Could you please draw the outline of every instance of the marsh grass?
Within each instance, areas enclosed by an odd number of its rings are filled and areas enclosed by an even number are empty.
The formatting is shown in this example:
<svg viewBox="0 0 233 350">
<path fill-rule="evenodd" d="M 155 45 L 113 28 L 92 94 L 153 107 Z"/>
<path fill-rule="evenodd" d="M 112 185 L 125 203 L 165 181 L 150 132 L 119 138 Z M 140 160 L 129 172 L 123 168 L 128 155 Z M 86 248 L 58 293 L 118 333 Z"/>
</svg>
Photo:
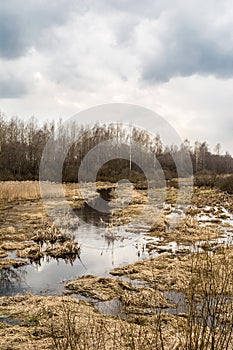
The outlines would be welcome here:
<svg viewBox="0 0 233 350">
<path fill-rule="evenodd" d="M 83 204 L 85 200 L 89 200 L 96 197 L 96 192 L 94 189 L 95 186 L 97 190 L 112 188 L 116 185 L 106 182 L 96 182 L 93 188 L 93 183 L 88 183 L 82 184 L 82 193 L 80 192 L 79 183 L 63 183 L 61 188 L 60 184 L 51 182 L 27 181 L 0 181 L 0 201 L 5 202 L 21 201 L 26 201 L 41 200 L 41 190 L 40 185 L 43 189 L 43 199 L 51 199 L 61 198 L 65 196 L 67 200 L 71 201 L 74 207 L 79 207 Z"/>
<path fill-rule="evenodd" d="M 162 332 L 162 321 L 160 314 L 154 317 L 153 324 L 149 327 L 145 325 L 140 325 L 117 318 L 108 318 L 96 313 L 91 312 L 83 314 L 82 311 L 74 312 L 72 305 L 66 302 L 63 305 L 62 312 L 58 315 L 52 316 L 48 321 L 48 335 L 52 338 L 53 348 L 57 350 L 63 350 L 67 349 L 74 350 L 118 350 L 164 349 L 164 344 Z"/>
<path fill-rule="evenodd" d="M 12 201 L 17 200 L 32 200 L 39 199 L 40 195 L 39 182 L 35 181 L 1 181 L 0 184 L 0 200 Z"/>
<path fill-rule="evenodd" d="M 183 305 L 182 314 L 179 310 L 179 300 L 176 304 L 177 312 L 169 316 L 169 311 L 159 308 L 157 295 L 153 303 L 153 292 L 147 302 L 155 313 L 152 314 L 133 316 L 133 312 L 138 312 L 132 310 L 132 316 L 124 319 L 119 315 L 116 319 L 97 316 L 87 317 L 85 326 L 81 325 L 78 319 L 72 316 L 70 310 L 66 308 L 63 309 L 63 319 L 66 325 L 66 330 L 60 339 L 54 330 L 55 325 L 50 325 L 50 334 L 54 341 L 55 349 L 61 350 L 66 349 L 116 349 L 139 350 L 144 349 L 148 350 L 161 349 L 204 350 L 233 349 L 233 284 L 232 251 L 225 247 L 216 254 L 210 252 L 194 253 L 190 255 L 189 278 L 182 291 L 184 297 L 182 301 Z M 122 298 L 123 308 L 127 309 L 129 306 L 126 298 Z M 145 307 L 146 298 L 139 302 Z M 156 293 L 156 283 L 154 287 Z"/>
<path fill-rule="evenodd" d="M 0 305 L 4 305 L 2 312 L 6 313 L 6 309 L 27 319 L 27 328 L 36 349 L 41 349 L 46 347 L 36 347 L 44 338 L 50 349 L 61 350 L 152 350 L 175 350 L 220 350 L 233 348 L 233 317 L 232 313 L 233 307 L 232 264 L 233 256 L 231 247 L 226 247 L 217 253 L 205 252 L 190 254 L 188 267 L 190 274 L 186 276 L 186 282 L 181 289 L 184 296 L 182 301 L 184 305 L 182 313 L 177 300 L 177 312 L 172 314 L 157 301 L 162 301 L 157 293 L 158 287 L 155 279 L 153 285 L 154 291 L 147 300 L 142 292 L 138 300 L 142 307 L 150 309 L 154 312 L 145 314 L 132 309 L 127 317 L 123 317 L 122 312 L 115 316 L 107 316 L 97 312 L 90 304 L 72 298 L 20 296 L 11 298 L 8 302 L 5 297 Z M 154 271 L 152 278 L 157 275 Z M 122 297 L 122 303 L 126 302 Z M 135 302 L 130 300 L 131 304 Z"/>
<path fill-rule="evenodd" d="M 187 317 L 184 332 L 185 336 L 184 349 L 197 349 L 204 350 L 232 349 L 233 345 L 233 277 L 232 257 L 228 250 L 228 247 L 223 247 L 219 254 L 215 254 L 208 252 L 193 255 L 191 267 L 191 278 L 186 293 L 186 297 Z"/>
<path fill-rule="evenodd" d="M 128 314 L 128 318 L 123 319 L 121 315 L 114 317 L 104 316 L 88 308 L 84 310 L 80 307 L 80 303 L 76 305 L 73 300 L 64 299 L 60 308 L 56 304 L 50 309 L 46 308 L 37 315 L 32 315 L 27 323 L 28 333 L 33 335 L 32 340 L 37 340 L 37 344 L 43 339 L 48 339 L 49 348 L 57 350 L 90 350 L 99 349 L 150 350 L 154 349 L 211 350 L 233 349 L 233 254 L 232 247 L 224 247 L 214 252 L 208 240 L 215 237 L 215 228 L 211 231 L 202 228 L 201 232 L 206 236 L 206 251 L 186 254 L 183 258 L 173 254 L 165 254 L 154 260 L 142 262 L 126 267 L 129 273 L 131 278 L 140 278 L 152 285 L 140 292 L 124 293 L 121 299 L 124 309 Z M 39 199 L 39 189 L 38 182 L 0 182 L 0 200 L 14 200 Z M 180 291 L 184 294 L 182 314 L 179 310 L 179 300 L 177 304 L 177 312 L 171 315 L 163 297 L 166 290 Z M 194 219 L 177 229 L 177 239 L 189 237 L 189 242 L 193 241 L 196 236 L 200 240 L 200 230 Z M 195 196 L 199 202 L 203 199 L 203 205 L 211 205 L 218 201 L 224 202 L 226 195 L 222 197 L 215 191 L 206 190 L 201 197 Z M 53 244 L 57 243 L 57 233 L 53 234 L 52 227 L 50 232 L 41 232 L 33 236 L 34 240 L 38 243 L 45 241 Z M 65 184 L 69 198 L 78 194 L 76 184 Z M 65 255 L 74 248 L 75 254 L 79 252 L 79 248 L 76 244 L 71 246 L 64 243 Z M 4 242 L 0 253 L 5 256 L 4 247 L 8 249 L 14 247 Z M 21 249 L 25 256 L 35 255 L 36 251 L 26 250 Z M 56 193 L 49 184 L 48 195 L 52 197 Z M 16 235 L 15 230 L 8 228 L 7 235 L 11 236 Z M 118 275 L 124 275 L 126 269 L 115 269 Z M 37 307 L 36 303 L 28 306 L 28 312 L 32 309 Z M 175 190 L 171 189 L 171 202 L 175 197 Z M 41 347 L 35 344 L 34 349 L 46 349 Z M 102 282 L 106 291 L 106 278 Z M 10 345 L 2 349 L 15 349 Z M 16 300 L 12 307 L 15 313 L 16 305 Z M 95 290 L 93 280 L 90 287 Z M 25 298 L 24 303 L 23 308 L 27 306 Z M 19 327 L 15 333 L 20 333 Z M 228 200 L 230 208 L 232 203 Z M 38 302 L 42 300 L 35 297 Z"/>
<path fill-rule="evenodd" d="M 9 201 L 9 202 L 17 200 L 37 200 L 41 199 L 40 186 L 39 181 L 0 181 L 0 200 L 5 201 Z M 60 197 L 59 185 L 55 183 L 49 183 L 43 182 L 44 197 L 53 198 Z M 77 184 L 63 184 L 63 187 L 66 197 L 78 196 L 80 195 Z"/>
</svg>

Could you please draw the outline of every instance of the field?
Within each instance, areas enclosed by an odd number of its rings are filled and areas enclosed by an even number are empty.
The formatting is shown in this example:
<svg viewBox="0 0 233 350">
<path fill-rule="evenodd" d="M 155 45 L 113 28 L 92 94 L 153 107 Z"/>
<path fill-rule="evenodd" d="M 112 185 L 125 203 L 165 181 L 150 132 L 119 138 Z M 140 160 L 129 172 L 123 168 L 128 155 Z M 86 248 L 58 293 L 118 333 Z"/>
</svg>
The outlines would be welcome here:
<svg viewBox="0 0 233 350">
<path fill-rule="evenodd" d="M 167 187 L 165 206 L 157 208 L 147 204 L 147 191 L 144 187 L 131 190 L 127 183 L 118 189 L 110 183 L 98 182 L 96 186 L 100 195 L 108 201 L 110 211 L 99 214 L 92 208 L 99 200 L 92 184 L 85 184 L 85 199 L 76 184 L 63 184 L 64 196 L 61 201 L 61 188 L 56 184 L 45 183 L 43 200 L 41 199 L 39 182 L 0 182 L 0 273 L 1 285 L 0 296 L 0 349 L 9 349 L 160 349 L 233 349 L 233 343 L 233 266 L 233 196 L 217 189 L 202 187 L 193 187 L 191 200 L 185 213 L 176 205 L 177 191 L 176 187 Z M 163 198 L 163 189 L 156 189 L 156 199 Z M 65 200 L 71 211 L 59 207 Z M 57 217 L 48 214 L 55 208 Z M 89 208 L 86 203 L 87 199 L 91 204 Z"/>
</svg>

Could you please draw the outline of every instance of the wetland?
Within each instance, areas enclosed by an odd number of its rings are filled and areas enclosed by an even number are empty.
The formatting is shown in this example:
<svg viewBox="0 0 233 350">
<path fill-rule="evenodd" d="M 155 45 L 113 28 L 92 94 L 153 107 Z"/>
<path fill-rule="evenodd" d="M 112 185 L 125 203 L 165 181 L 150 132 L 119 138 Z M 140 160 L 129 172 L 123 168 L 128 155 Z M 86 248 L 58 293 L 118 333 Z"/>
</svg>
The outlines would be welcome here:
<svg viewBox="0 0 233 350">
<path fill-rule="evenodd" d="M 37 182 L 5 182 L 1 184 L 0 221 L 0 328 L 2 349 L 73 349 L 93 349 L 98 333 L 102 348 L 111 349 L 114 343 L 123 349 L 132 349 L 127 345 L 134 334 L 135 349 L 151 349 L 151 339 L 161 349 L 183 348 L 192 334 L 191 343 L 202 337 L 206 342 L 213 334 L 219 343 L 232 342 L 232 315 L 233 203 L 233 196 L 217 189 L 204 187 L 193 187 L 191 201 L 184 212 L 182 206 L 176 205 L 177 191 L 176 187 L 167 187 L 165 205 L 156 207 L 147 204 L 147 189 L 133 187 L 127 183 L 115 184 L 100 182 L 96 184 L 97 190 L 94 194 L 91 184 L 86 184 L 87 199 L 82 197 L 76 184 L 64 184 L 64 191 L 71 210 L 67 211 L 56 203 L 56 185 L 49 184 L 46 203 L 39 198 Z M 56 218 L 52 220 L 47 211 L 48 206 L 56 209 Z M 154 197 L 162 198 L 164 189 L 158 188 Z M 85 341 L 84 330 L 88 324 L 90 339 Z M 76 338 L 69 334 L 70 326 Z M 62 336 L 62 326 L 67 330 Z M 77 321 L 81 326 L 77 330 Z"/>
</svg>

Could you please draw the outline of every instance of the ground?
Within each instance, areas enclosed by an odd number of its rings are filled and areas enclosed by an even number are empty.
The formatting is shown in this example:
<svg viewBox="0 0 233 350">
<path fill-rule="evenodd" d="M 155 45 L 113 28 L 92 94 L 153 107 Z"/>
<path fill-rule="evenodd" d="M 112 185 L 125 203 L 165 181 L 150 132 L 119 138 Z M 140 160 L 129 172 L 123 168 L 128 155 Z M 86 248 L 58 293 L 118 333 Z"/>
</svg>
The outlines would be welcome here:
<svg viewBox="0 0 233 350">
<path fill-rule="evenodd" d="M 158 243 L 148 242 L 147 250 L 155 253 L 153 257 L 145 261 L 140 261 L 111 271 L 112 277 L 85 276 L 71 281 L 66 285 L 65 296 L 33 296 L 29 294 L 0 298 L 0 349 L 114 349 L 115 344 L 120 349 L 211 349 L 211 341 L 221 345 L 215 349 L 223 348 L 227 343 L 229 349 L 233 348 L 232 341 L 233 250 L 232 245 L 220 240 L 226 230 L 231 236 L 232 228 L 229 216 L 233 211 L 233 196 L 214 189 L 204 188 L 194 188 L 190 205 L 183 220 L 174 228 L 167 225 L 169 215 L 176 200 L 177 189 L 171 187 L 166 198 L 167 206 L 158 220 L 151 225 L 148 236 L 159 238 Z M 33 182 L 33 192 L 27 183 L 30 196 L 17 186 L 17 192 L 14 183 L 12 190 L 9 184 L 5 185 L 1 200 L 0 255 L 0 269 L 9 266 L 17 267 L 30 261 L 40 259 L 41 255 L 67 258 L 74 254 L 79 254 L 78 246 L 72 246 L 72 238 L 57 231 L 46 216 L 42 203 L 39 199 L 37 191 Z M 113 225 L 120 222 L 119 218 L 126 221 L 136 217 L 146 203 L 146 190 L 136 190 L 130 205 L 120 211 L 115 211 Z M 84 203 L 74 185 L 66 185 L 67 198 L 73 206 L 78 207 Z M 118 304 L 118 311 L 108 315 L 99 312 L 102 307 L 111 301 Z M 89 302 L 74 298 L 75 294 L 85 296 Z M 178 248 L 174 251 L 167 244 L 175 242 Z M 110 184 L 100 183 L 98 187 L 110 188 Z M 150 212 L 150 206 L 143 215 L 148 218 Z M 205 222 L 200 222 L 199 217 L 205 215 Z M 42 248 L 42 242 L 46 242 L 46 249 Z"/>
</svg>

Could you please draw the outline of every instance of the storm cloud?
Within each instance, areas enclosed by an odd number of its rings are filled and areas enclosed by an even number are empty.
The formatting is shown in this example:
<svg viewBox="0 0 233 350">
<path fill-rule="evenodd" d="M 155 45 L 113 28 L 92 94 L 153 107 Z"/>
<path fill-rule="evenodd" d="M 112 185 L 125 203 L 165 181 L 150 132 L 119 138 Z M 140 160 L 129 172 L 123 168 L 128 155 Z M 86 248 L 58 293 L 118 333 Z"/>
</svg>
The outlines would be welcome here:
<svg viewBox="0 0 233 350">
<path fill-rule="evenodd" d="M 233 6 L 231 1 L 203 0 L 190 1 L 178 0 L 171 1 L 165 0 L 117 0 L 50 0 L 9 0 L 0 2 L 0 90 L 1 108 L 8 114 L 37 115 L 44 118 L 62 116 L 67 117 L 81 110 L 97 104 L 116 102 L 136 103 L 153 109 L 167 117 L 184 137 L 195 137 L 209 135 L 212 144 L 219 142 L 225 143 L 228 149 L 232 143 L 230 135 L 233 105 L 232 99 L 233 83 L 233 38 L 232 34 Z"/>
<path fill-rule="evenodd" d="M 160 0 L 155 2 L 148 0 L 144 2 L 128 0 L 124 1 L 77 1 L 73 0 L 69 1 L 61 0 L 48 2 L 44 0 L 35 1 L 29 0 L 22 1 L 10 0 L 0 4 L 0 56 L 6 59 L 14 59 L 27 54 L 30 48 L 35 48 L 39 51 L 46 50 L 47 59 L 53 63 L 54 53 L 60 58 L 62 46 L 66 49 L 62 57 L 68 70 L 73 66 L 79 67 L 83 62 L 83 55 L 88 61 L 92 55 L 93 63 L 100 67 L 103 62 L 106 67 L 114 68 L 111 61 L 115 61 L 114 56 L 129 62 L 130 58 L 134 57 L 134 66 L 143 81 L 147 81 L 151 83 L 167 81 L 173 77 L 180 76 L 189 76 L 195 74 L 212 74 L 218 77 L 226 78 L 233 75 L 233 38 L 230 34 L 232 25 L 233 14 L 228 1 L 223 1 L 219 13 L 212 10 L 211 3 L 219 7 L 215 2 L 208 1 L 204 7 L 200 0 L 188 6 L 182 1 L 169 2 Z M 64 75 L 64 65 L 61 65 L 61 71 L 56 67 L 57 76 Z M 73 30 L 71 37 L 69 33 L 71 23 L 76 26 L 77 31 Z M 100 60 L 97 50 L 99 46 L 102 50 L 103 55 Z M 127 78 L 127 74 L 118 67 L 118 73 Z M 111 50 L 111 57 L 103 57 Z M 80 74 L 76 71 L 75 75 L 80 79 Z M 52 72 L 51 76 L 55 77 Z M 83 70 L 82 66 L 79 70 Z"/>
<path fill-rule="evenodd" d="M 192 18 L 186 19 L 178 17 L 176 21 L 173 19 L 165 23 L 166 27 L 171 29 L 167 31 L 160 32 L 157 39 L 160 49 L 156 50 L 156 48 L 147 56 L 145 62 L 141 62 L 141 67 L 142 79 L 150 81 L 168 81 L 170 78 L 178 76 L 190 76 L 194 74 L 206 75 L 211 73 L 217 77 L 228 78 L 233 76 L 233 37 L 230 38 L 225 36 L 223 29 L 213 33 L 208 33 L 209 29 L 207 23 L 194 22 Z M 156 30 L 153 35 L 156 37 Z"/>
<path fill-rule="evenodd" d="M 69 18 L 72 12 L 79 10 L 80 12 L 85 8 L 74 0 L 67 1 L 63 0 L 52 1 L 40 0 L 36 1 L 28 0 L 9 0 L 0 3 L 0 56 L 9 59 L 14 59 L 25 54 L 29 48 L 37 45 L 43 36 L 45 31 L 54 26 L 64 24 Z"/>
</svg>

